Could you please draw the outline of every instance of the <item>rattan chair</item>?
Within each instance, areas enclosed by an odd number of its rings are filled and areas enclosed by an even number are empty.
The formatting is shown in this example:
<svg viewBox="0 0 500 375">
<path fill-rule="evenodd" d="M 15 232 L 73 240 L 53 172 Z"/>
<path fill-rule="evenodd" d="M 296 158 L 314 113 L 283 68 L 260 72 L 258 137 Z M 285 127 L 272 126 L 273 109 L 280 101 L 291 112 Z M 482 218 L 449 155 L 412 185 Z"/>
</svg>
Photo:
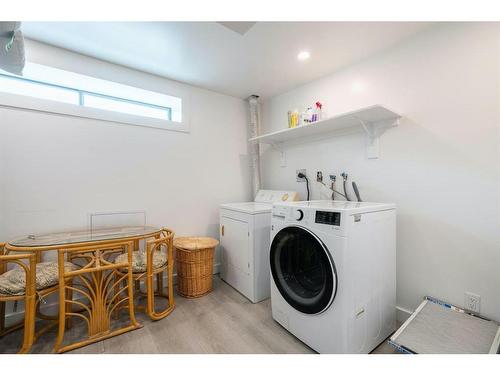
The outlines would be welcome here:
<svg viewBox="0 0 500 375">
<path fill-rule="evenodd" d="M 36 287 L 35 268 L 36 270 L 36 258 L 35 254 L 26 254 L 4 255 L 4 243 L 0 243 L 0 274 L 2 278 L 1 283 L 8 280 L 4 276 L 7 263 L 15 263 L 24 271 L 25 281 L 24 287 L 22 293 L 18 292 L 14 295 L 4 294 L 0 294 L 0 338 L 24 325 L 24 334 L 23 343 L 19 353 L 28 353 L 34 341 L 35 327 L 35 309 Z M 10 327 L 5 327 L 5 302 L 18 301 L 24 299 L 25 307 L 24 322 Z M 23 263 L 27 260 L 28 264 Z"/>
<path fill-rule="evenodd" d="M 173 244 L 174 232 L 166 228 L 162 228 L 159 238 L 148 240 L 146 242 L 146 253 L 142 252 L 137 249 L 133 252 L 132 261 L 132 270 L 136 288 L 135 293 L 136 299 L 146 296 L 147 300 L 147 306 L 138 305 L 136 309 L 145 311 L 152 320 L 159 320 L 165 318 L 174 310 L 175 306 L 173 280 L 173 269 L 174 265 L 173 250 Z M 167 299 L 167 304 L 165 308 L 160 311 L 156 311 L 155 297 L 161 297 Z M 163 278 L 165 271 L 167 279 L 167 294 L 163 293 Z M 140 280 L 145 281 L 146 287 L 146 291 L 145 295 L 140 290 Z M 116 257 L 116 262 L 122 262 L 125 254 Z M 156 292 L 154 285 L 156 276 Z"/>
<path fill-rule="evenodd" d="M 58 289 L 58 280 L 57 263 L 53 262 L 46 262 L 38 263 L 39 259 L 37 254 L 31 253 L 24 254 L 22 253 L 7 255 L 4 250 L 5 243 L 0 243 L 0 338 L 18 329 L 24 327 L 24 335 L 22 347 L 18 353 L 27 353 L 30 349 L 36 339 L 43 333 L 55 325 L 55 321 L 57 317 L 46 316 L 39 311 L 40 301 L 50 294 L 55 293 Z M 24 315 L 24 320 L 6 328 L 5 319 L 5 310 L 7 301 L 16 303 L 19 301 L 24 301 L 25 308 Z M 50 319 L 54 321 L 53 323 L 45 326 L 35 334 L 35 321 L 37 316 L 46 319 Z M 7 263 L 14 263 L 20 267 L 7 271 Z M 66 264 L 67 267 L 72 265 Z"/>
<path fill-rule="evenodd" d="M 129 303 L 133 298 L 133 278 L 131 272 L 124 272 L 117 278 L 117 270 L 127 268 L 131 264 L 133 241 L 113 241 L 112 243 L 106 244 L 84 245 L 77 248 L 63 249 L 58 249 L 59 283 L 59 326 L 58 335 L 53 352 L 62 353 L 142 327 L 136 320 L 133 305 Z M 68 321 L 71 317 L 81 319 L 87 324 L 87 337 L 69 344 L 63 343 Z M 113 311 L 127 304 L 129 315 L 129 320 L 124 326 L 112 327 L 111 318 Z M 65 257 L 71 262 L 77 265 L 79 269 L 69 269 L 63 266 Z M 114 262 L 113 259 L 116 254 L 126 255 L 120 262 Z M 73 293 L 76 298 L 67 298 L 69 292 Z"/>
<path fill-rule="evenodd" d="M 58 282 L 58 267 L 56 262 L 41 262 L 40 254 L 30 253 L 19 253 L 8 255 L 4 250 L 5 243 L 0 243 L 0 338 L 14 331 L 24 327 L 24 335 L 22 347 L 18 353 L 27 353 L 38 337 L 56 324 L 58 317 L 45 315 L 40 312 L 40 301 L 49 295 L 58 291 L 59 287 Z M 19 301 L 24 301 L 25 307 L 24 316 L 24 320 L 18 323 L 7 327 L 5 323 L 6 302 L 12 302 L 16 303 Z M 35 332 L 35 321 L 37 317 L 52 320 L 52 323 L 46 325 L 37 332 Z M 20 267 L 7 271 L 7 263 L 14 263 Z M 70 263 L 65 263 L 66 268 L 70 269 L 73 267 Z"/>
</svg>

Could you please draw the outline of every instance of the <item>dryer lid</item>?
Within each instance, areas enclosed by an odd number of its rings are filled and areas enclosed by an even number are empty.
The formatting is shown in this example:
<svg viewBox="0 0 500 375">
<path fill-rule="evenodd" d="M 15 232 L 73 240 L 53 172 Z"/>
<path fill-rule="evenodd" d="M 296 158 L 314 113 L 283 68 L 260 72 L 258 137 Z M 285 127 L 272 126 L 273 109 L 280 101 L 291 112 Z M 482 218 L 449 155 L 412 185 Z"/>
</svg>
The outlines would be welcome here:
<svg viewBox="0 0 500 375">
<path fill-rule="evenodd" d="M 272 210 L 272 204 L 267 203 L 247 202 L 243 202 L 239 203 L 235 203 L 221 204 L 220 208 L 229 210 L 234 211 L 250 214 L 270 213 Z"/>
</svg>

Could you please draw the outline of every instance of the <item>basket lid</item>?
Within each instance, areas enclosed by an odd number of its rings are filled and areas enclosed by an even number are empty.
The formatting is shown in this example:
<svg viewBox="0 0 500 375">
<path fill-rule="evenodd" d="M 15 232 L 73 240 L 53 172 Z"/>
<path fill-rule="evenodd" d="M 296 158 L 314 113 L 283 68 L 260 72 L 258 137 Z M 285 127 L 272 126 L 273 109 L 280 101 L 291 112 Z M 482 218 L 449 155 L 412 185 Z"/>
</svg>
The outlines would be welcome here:
<svg viewBox="0 0 500 375">
<path fill-rule="evenodd" d="M 219 243 L 219 241 L 213 238 L 207 237 L 179 237 L 174 239 L 174 246 L 186 250 L 198 250 L 212 248 L 216 247 Z"/>
</svg>

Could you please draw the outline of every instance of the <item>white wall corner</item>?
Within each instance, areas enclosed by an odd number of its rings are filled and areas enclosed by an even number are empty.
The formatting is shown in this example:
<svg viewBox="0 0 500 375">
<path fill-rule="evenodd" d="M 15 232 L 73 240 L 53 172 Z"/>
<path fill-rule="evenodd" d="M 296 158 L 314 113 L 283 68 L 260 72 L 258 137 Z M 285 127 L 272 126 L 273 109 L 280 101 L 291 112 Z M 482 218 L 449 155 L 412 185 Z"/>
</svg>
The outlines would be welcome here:
<svg viewBox="0 0 500 375">
<path fill-rule="evenodd" d="M 413 312 L 410 310 L 403 308 L 399 306 L 396 306 L 396 312 L 397 310 L 396 316 L 397 322 L 401 324 L 405 322 L 412 314 Z"/>
</svg>

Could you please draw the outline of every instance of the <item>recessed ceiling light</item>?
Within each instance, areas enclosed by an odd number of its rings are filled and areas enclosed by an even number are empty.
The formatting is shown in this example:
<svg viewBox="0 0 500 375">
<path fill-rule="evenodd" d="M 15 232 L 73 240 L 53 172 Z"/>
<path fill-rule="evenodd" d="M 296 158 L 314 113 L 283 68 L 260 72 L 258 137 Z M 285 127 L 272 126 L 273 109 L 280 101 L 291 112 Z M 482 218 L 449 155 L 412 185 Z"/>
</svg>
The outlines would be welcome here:
<svg viewBox="0 0 500 375">
<path fill-rule="evenodd" d="M 304 51 L 300 52 L 297 56 L 298 59 L 302 61 L 305 60 L 309 59 L 310 57 L 310 53 L 307 51 Z"/>
</svg>

